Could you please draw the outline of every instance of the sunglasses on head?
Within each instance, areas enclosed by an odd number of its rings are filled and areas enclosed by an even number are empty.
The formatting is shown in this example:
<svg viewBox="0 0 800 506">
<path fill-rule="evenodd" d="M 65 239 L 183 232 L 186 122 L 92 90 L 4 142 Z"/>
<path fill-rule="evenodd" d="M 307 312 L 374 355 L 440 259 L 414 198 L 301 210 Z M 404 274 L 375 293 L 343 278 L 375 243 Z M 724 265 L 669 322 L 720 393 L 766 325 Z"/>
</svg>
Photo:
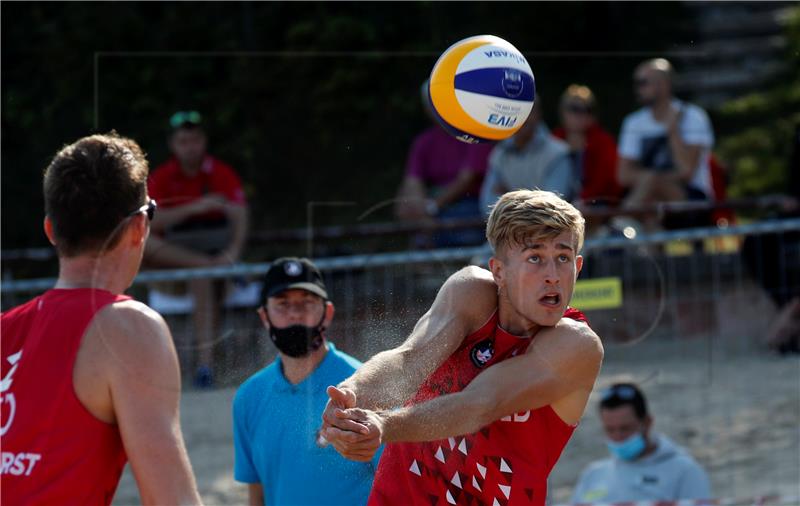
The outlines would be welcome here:
<svg viewBox="0 0 800 506">
<path fill-rule="evenodd" d="M 637 396 L 636 390 L 630 386 L 626 385 L 619 385 L 617 386 L 613 386 L 608 388 L 603 392 L 601 400 L 606 401 L 614 397 L 625 400 L 631 400 Z"/>
<path fill-rule="evenodd" d="M 127 216 L 128 218 L 136 215 L 140 213 L 145 212 L 149 221 L 152 221 L 154 216 L 157 205 L 156 201 L 152 199 L 149 199 L 148 202 L 132 212 Z"/>
<path fill-rule="evenodd" d="M 171 116 L 170 120 L 170 124 L 172 128 L 178 128 L 183 125 L 187 123 L 195 125 L 199 125 L 202 120 L 200 113 L 196 111 L 178 111 Z"/>
</svg>

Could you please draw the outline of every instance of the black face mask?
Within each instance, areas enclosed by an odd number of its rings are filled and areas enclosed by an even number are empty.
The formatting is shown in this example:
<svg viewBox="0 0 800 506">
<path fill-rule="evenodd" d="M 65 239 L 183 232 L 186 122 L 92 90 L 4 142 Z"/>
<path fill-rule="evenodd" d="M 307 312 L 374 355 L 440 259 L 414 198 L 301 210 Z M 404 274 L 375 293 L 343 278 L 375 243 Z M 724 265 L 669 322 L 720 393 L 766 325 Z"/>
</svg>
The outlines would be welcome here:
<svg viewBox="0 0 800 506">
<path fill-rule="evenodd" d="M 324 312 L 318 324 L 313 327 L 298 324 L 289 326 L 284 328 L 276 328 L 269 319 L 268 312 L 267 317 L 270 324 L 269 334 L 273 342 L 280 352 L 290 357 L 297 358 L 305 356 L 321 347 L 323 343 L 323 339 L 322 334 L 323 328 L 322 324 L 325 318 Z"/>
</svg>

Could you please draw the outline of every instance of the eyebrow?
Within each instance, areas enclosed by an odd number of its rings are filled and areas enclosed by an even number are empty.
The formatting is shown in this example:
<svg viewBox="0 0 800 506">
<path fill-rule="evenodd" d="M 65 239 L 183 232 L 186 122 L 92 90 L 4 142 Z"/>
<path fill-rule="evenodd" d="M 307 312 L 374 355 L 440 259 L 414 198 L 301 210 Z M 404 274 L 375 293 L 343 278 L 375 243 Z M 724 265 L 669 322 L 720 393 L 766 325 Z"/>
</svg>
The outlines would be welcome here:
<svg viewBox="0 0 800 506">
<path fill-rule="evenodd" d="M 522 251 L 543 249 L 544 245 L 540 243 L 536 243 L 524 247 Z M 556 244 L 556 249 L 574 251 L 573 247 L 567 244 L 563 243 Z"/>
</svg>

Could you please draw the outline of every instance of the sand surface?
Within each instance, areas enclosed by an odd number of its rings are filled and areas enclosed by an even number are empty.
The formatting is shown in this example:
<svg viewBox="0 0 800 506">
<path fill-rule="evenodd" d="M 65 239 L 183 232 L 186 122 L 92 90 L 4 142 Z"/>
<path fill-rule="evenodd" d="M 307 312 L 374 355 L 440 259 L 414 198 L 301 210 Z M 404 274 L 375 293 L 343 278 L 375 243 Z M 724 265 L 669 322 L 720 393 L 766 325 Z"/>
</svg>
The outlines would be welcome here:
<svg viewBox="0 0 800 506">
<path fill-rule="evenodd" d="M 686 342 L 641 343 L 632 347 L 609 347 L 599 386 L 621 380 L 636 380 L 642 383 L 650 399 L 656 427 L 690 450 L 709 473 L 715 494 L 720 497 L 745 497 L 771 494 L 800 495 L 800 359 L 780 358 L 755 349 L 736 353 L 714 353 L 706 339 Z M 234 389 L 190 391 L 184 394 L 181 407 L 184 434 L 201 493 L 207 504 L 242 504 L 246 502 L 245 487 L 232 479 L 233 452 L 230 412 Z M 591 461 L 606 455 L 595 407 L 597 398 L 595 393 L 584 418 L 551 476 L 550 494 L 553 501 L 568 501 L 572 485 L 583 467 Z M 114 502 L 119 505 L 138 504 L 139 500 L 134 480 L 127 468 Z"/>
</svg>

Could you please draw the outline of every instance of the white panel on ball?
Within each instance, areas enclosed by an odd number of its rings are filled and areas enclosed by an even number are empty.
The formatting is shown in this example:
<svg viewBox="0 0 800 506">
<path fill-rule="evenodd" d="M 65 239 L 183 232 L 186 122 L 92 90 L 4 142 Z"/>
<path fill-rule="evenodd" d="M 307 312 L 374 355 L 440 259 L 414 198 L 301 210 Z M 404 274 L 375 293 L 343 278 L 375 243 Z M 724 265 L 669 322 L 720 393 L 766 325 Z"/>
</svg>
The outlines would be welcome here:
<svg viewBox="0 0 800 506">
<path fill-rule="evenodd" d="M 465 55 L 457 67 L 456 74 L 489 67 L 494 67 L 513 68 L 532 75 L 532 71 L 529 65 L 522 55 L 515 50 L 501 45 L 490 44 L 478 47 L 472 50 Z"/>
<path fill-rule="evenodd" d="M 524 122 L 532 109 L 532 103 L 523 101 L 506 99 L 460 90 L 455 90 L 456 98 L 464 111 L 472 118 L 484 125 L 501 130 L 510 130 L 520 127 L 520 121 Z M 513 123 L 507 124 L 511 118 L 517 118 Z M 491 115 L 495 115 L 494 121 L 490 121 Z"/>
</svg>

